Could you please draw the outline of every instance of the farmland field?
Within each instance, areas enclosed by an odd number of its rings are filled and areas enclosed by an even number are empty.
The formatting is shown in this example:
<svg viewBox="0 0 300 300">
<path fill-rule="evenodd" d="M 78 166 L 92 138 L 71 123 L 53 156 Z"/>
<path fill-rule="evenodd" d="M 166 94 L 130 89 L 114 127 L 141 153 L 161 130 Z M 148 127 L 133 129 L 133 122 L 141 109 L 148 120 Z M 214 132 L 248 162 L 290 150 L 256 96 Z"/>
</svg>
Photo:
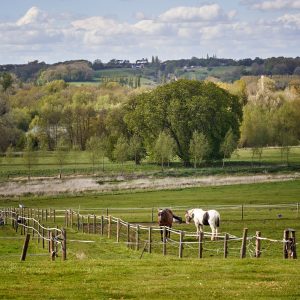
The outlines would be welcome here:
<svg viewBox="0 0 300 300">
<path fill-rule="evenodd" d="M 155 247 L 152 254 L 144 253 L 142 257 L 142 247 L 137 251 L 126 247 L 125 243 L 115 244 L 115 235 L 111 240 L 96 234 L 79 233 L 76 228 L 68 228 L 68 259 L 64 263 L 59 257 L 55 262 L 51 262 L 46 250 L 33 239 L 30 243 L 26 262 L 19 262 L 24 236 L 17 235 L 8 225 L 0 228 L 1 247 L 0 252 L 0 296 L 5 299 L 96 299 L 180 299 L 184 298 L 199 299 L 203 293 L 206 299 L 265 299 L 269 298 L 284 299 L 296 299 L 300 298 L 299 279 L 299 260 L 283 260 L 282 255 L 282 243 L 262 241 L 262 255 L 260 259 L 254 258 L 249 243 L 246 259 L 238 259 L 240 242 L 231 242 L 227 260 L 222 258 L 221 241 L 214 246 L 206 239 L 203 259 L 197 259 L 197 250 L 184 247 L 183 259 L 178 258 L 178 251 L 168 244 L 167 256 L 162 256 L 159 245 Z M 249 237 L 259 229 L 264 237 L 281 240 L 284 228 L 294 228 L 298 234 L 300 227 L 296 203 L 299 202 L 300 186 L 299 180 L 286 182 L 217 187 L 208 187 L 179 190 L 131 193 L 64 195 L 53 197 L 30 196 L 20 198 L 1 198 L 0 207 L 16 207 L 20 201 L 28 208 L 47 208 L 64 209 L 71 208 L 83 214 L 92 213 L 99 215 L 104 214 L 107 208 L 112 215 L 134 223 L 152 224 L 151 216 L 152 208 L 173 206 L 176 213 L 183 216 L 185 208 L 199 206 L 204 208 L 219 207 L 221 215 L 221 230 L 240 237 L 245 226 L 249 229 Z M 194 224 L 176 224 L 173 228 L 188 231 L 194 231 Z M 75 241 L 84 240 L 95 241 L 90 243 L 80 243 Z M 58 219 L 59 226 L 63 226 L 63 219 Z M 243 218 L 241 214 L 242 203 L 244 207 Z M 158 232 L 154 239 L 159 240 Z"/>
</svg>

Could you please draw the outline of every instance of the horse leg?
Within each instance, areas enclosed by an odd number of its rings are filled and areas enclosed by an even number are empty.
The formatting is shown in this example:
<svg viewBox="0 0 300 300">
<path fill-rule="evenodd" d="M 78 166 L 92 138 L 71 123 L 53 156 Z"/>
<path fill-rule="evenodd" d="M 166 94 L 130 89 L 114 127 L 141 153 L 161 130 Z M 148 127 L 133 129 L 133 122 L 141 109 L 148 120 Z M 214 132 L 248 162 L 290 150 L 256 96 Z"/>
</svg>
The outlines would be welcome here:
<svg viewBox="0 0 300 300">
<path fill-rule="evenodd" d="M 163 229 L 160 230 L 161 236 L 161 241 L 163 241 Z"/>
</svg>

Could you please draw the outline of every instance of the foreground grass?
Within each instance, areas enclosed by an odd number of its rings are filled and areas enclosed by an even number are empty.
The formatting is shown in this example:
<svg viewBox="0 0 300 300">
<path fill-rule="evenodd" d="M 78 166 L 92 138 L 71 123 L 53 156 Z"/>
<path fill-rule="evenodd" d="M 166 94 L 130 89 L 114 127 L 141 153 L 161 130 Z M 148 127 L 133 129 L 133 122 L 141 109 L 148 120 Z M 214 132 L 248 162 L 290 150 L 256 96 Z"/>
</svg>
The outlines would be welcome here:
<svg viewBox="0 0 300 300">
<path fill-rule="evenodd" d="M 90 235 L 89 239 L 97 241 L 93 244 L 68 244 L 69 252 L 67 261 L 63 262 L 59 258 L 54 262 L 50 262 L 45 250 L 37 247 L 36 241 L 30 242 L 29 255 L 25 262 L 19 262 L 19 254 L 23 242 L 19 239 L 14 240 L 11 247 L 12 240 L 1 240 L 0 257 L 0 298 L 5 299 L 204 299 L 265 299 L 269 298 L 282 299 L 299 299 L 300 295 L 299 282 L 300 278 L 299 267 L 299 260 L 290 260 L 261 258 L 261 259 L 248 258 L 243 260 L 232 258 L 224 259 L 220 258 L 188 259 L 189 258 L 179 259 L 169 256 L 165 257 L 157 254 L 150 254 L 145 253 L 141 259 L 141 251 L 135 251 L 128 249 L 121 245 L 116 245 L 110 240 Z M 9 229 L 1 229 L 1 237 L 17 236 Z M 42 252 L 47 256 L 32 256 L 32 254 Z M 11 252 L 10 255 L 3 253 L 9 248 Z M 81 234 L 77 238 L 82 238 Z"/>
</svg>

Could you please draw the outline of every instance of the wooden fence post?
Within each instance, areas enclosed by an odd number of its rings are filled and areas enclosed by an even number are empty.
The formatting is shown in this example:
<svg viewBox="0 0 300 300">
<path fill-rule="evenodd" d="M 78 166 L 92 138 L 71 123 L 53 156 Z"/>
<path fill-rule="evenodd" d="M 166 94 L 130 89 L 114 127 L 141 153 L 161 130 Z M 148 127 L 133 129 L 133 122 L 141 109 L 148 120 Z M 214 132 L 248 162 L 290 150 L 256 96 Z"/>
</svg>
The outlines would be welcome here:
<svg viewBox="0 0 300 300">
<path fill-rule="evenodd" d="M 227 258 L 228 254 L 228 240 L 229 236 L 228 233 L 225 233 L 224 240 L 224 258 Z"/>
<path fill-rule="evenodd" d="M 66 231 L 63 227 L 62 232 L 63 239 L 62 244 L 62 259 L 64 262 L 67 258 L 67 238 Z"/>
<path fill-rule="evenodd" d="M 241 210 L 241 219 L 244 220 L 244 206 L 242 203 Z"/>
<path fill-rule="evenodd" d="M 117 243 L 119 243 L 120 237 L 120 220 L 118 217 L 117 222 L 117 226 L 116 237 Z"/>
<path fill-rule="evenodd" d="M 151 221 L 153 224 L 154 220 L 154 208 L 152 208 L 151 215 Z"/>
<path fill-rule="evenodd" d="M 21 260 L 21 261 L 25 261 L 28 247 L 30 238 L 30 234 L 27 234 L 25 239 L 22 251 Z"/>
<path fill-rule="evenodd" d="M 87 219 L 88 233 L 89 235 L 90 233 L 90 215 L 88 215 Z"/>
<path fill-rule="evenodd" d="M 108 222 L 107 237 L 110 238 L 111 236 L 111 219 L 112 221 L 111 216 L 108 216 Z"/>
<path fill-rule="evenodd" d="M 49 226 L 47 229 L 48 244 L 48 252 L 50 253 L 51 246 L 51 242 L 50 233 Z"/>
<path fill-rule="evenodd" d="M 50 252 L 49 250 L 50 254 L 50 257 L 53 262 L 55 259 L 55 253 L 54 244 L 53 233 L 54 232 L 50 231 Z"/>
<path fill-rule="evenodd" d="M 151 253 L 152 251 L 152 227 L 150 226 L 148 230 L 149 230 L 148 233 L 148 246 L 149 244 L 148 248 L 148 252 Z"/>
<path fill-rule="evenodd" d="M 130 245 L 130 223 L 127 223 L 127 246 L 129 249 Z"/>
<path fill-rule="evenodd" d="M 261 243 L 260 236 L 261 238 L 261 233 L 260 231 L 256 231 L 256 242 L 255 257 L 258 258 L 259 258 L 261 254 Z"/>
<path fill-rule="evenodd" d="M 73 227 L 73 210 L 70 210 L 71 226 L 72 229 Z"/>
<path fill-rule="evenodd" d="M 284 230 L 283 239 L 284 240 L 283 247 L 283 258 L 286 259 L 288 258 L 288 249 L 289 243 L 288 238 L 289 240 L 289 234 L 288 230 Z"/>
<path fill-rule="evenodd" d="M 44 224 L 42 224 L 42 247 L 45 248 L 45 235 Z"/>
<path fill-rule="evenodd" d="M 53 221 L 55 224 L 56 220 L 56 212 L 54 208 L 53 210 Z"/>
<path fill-rule="evenodd" d="M 81 230 L 80 229 L 80 220 L 79 213 L 77 213 L 77 231 Z"/>
<path fill-rule="evenodd" d="M 293 259 L 297 259 L 296 246 L 296 234 L 295 230 L 291 230 L 291 256 Z"/>
<path fill-rule="evenodd" d="M 136 248 L 135 246 L 136 250 L 139 250 L 139 233 L 140 229 L 139 231 L 139 225 L 137 225 L 136 228 Z"/>
<path fill-rule="evenodd" d="M 94 215 L 93 222 L 93 232 L 95 235 L 96 231 L 96 215 Z"/>
<path fill-rule="evenodd" d="M 299 218 L 299 202 L 297 202 L 297 218 Z"/>
<path fill-rule="evenodd" d="M 48 210 L 46 208 L 45 213 L 45 219 L 47 223 L 48 217 Z"/>
<path fill-rule="evenodd" d="M 241 250 L 240 254 L 240 258 L 245 258 L 246 256 L 246 248 L 247 236 L 248 228 L 244 228 L 243 235 Z"/>
<path fill-rule="evenodd" d="M 203 256 L 203 240 L 204 234 L 201 230 L 199 233 L 199 241 L 198 254 L 198 258 L 202 258 Z"/>
<path fill-rule="evenodd" d="M 104 232 L 104 218 L 102 214 L 101 216 L 101 236 L 103 236 Z"/>
<path fill-rule="evenodd" d="M 183 244 L 184 232 L 182 231 L 180 231 L 180 235 L 179 248 L 179 258 L 182 258 L 183 254 Z"/>
<path fill-rule="evenodd" d="M 84 233 L 84 217 L 82 214 L 81 218 L 82 228 L 82 233 Z"/>
<path fill-rule="evenodd" d="M 166 237 L 167 231 L 165 225 L 163 228 L 163 254 L 165 257 L 166 253 Z"/>
</svg>

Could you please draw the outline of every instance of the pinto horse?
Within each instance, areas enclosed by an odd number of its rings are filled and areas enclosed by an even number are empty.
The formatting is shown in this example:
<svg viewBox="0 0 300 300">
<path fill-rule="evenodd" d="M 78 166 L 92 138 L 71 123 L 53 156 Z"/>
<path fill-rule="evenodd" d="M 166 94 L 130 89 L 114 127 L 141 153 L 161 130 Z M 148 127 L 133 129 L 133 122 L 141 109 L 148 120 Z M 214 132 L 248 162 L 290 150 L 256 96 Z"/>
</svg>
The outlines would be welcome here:
<svg viewBox="0 0 300 300">
<path fill-rule="evenodd" d="M 211 210 L 205 211 L 201 209 L 194 208 L 194 209 L 187 210 L 185 215 L 186 221 L 188 225 L 193 218 L 197 230 L 197 234 L 199 234 L 199 232 L 203 232 L 203 226 L 205 225 L 209 225 L 212 231 L 211 241 L 217 239 L 218 233 L 218 229 L 220 222 L 220 214 L 215 210 Z"/>
<path fill-rule="evenodd" d="M 180 223 L 182 223 L 182 218 L 173 214 L 172 210 L 168 209 L 158 209 L 158 224 L 160 227 L 165 226 L 171 228 L 172 228 L 172 225 L 173 221 Z M 161 239 L 163 242 L 163 231 L 161 228 Z M 170 237 L 170 231 L 167 232 L 167 237 L 171 238 Z"/>
</svg>

